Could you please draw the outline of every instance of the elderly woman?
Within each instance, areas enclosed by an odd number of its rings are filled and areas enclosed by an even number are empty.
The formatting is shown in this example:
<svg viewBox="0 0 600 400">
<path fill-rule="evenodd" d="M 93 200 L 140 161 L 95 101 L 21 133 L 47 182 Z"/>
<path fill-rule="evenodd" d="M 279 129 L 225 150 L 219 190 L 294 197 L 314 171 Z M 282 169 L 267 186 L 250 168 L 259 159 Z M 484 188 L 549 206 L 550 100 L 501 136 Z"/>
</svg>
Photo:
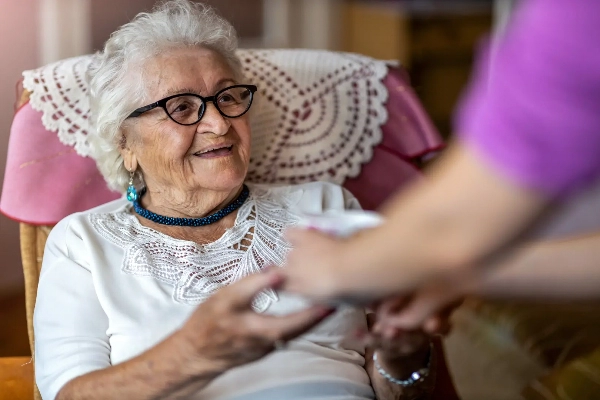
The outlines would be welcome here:
<svg viewBox="0 0 600 400">
<path fill-rule="evenodd" d="M 44 399 L 144 399 L 167 398 L 238 399 L 340 399 L 419 398 L 432 392 L 435 358 L 426 335 L 415 333 L 403 347 L 380 342 L 375 359 L 365 356 L 365 344 L 355 332 L 368 329 L 364 310 L 344 306 L 333 311 L 275 291 L 283 281 L 276 268 L 258 274 L 265 265 L 282 266 L 290 247 L 282 235 L 285 228 L 296 224 L 302 212 L 315 213 L 359 207 L 355 199 L 336 185 L 317 183 L 288 187 L 269 187 L 244 183 L 249 164 L 251 135 L 248 115 L 257 88 L 245 82 L 235 55 L 236 43 L 234 28 L 208 7 L 182 0 L 165 3 L 151 13 L 141 14 L 113 34 L 89 70 L 95 135 L 92 139 L 98 167 L 112 188 L 126 192 L 128 197 L 64 219 L 51 232 L 44 257 L 35 312 L 36 381 Z"/>
</svg>

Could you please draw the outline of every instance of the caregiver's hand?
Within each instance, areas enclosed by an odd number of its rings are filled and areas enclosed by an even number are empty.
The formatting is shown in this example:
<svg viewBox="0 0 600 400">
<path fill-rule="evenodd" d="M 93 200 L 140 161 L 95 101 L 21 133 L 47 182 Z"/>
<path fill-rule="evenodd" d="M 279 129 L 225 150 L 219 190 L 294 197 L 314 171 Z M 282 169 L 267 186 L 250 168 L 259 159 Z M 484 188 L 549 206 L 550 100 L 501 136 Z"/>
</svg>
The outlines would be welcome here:
<svg viewBox="0 0 600 400">
<path fill-rule="evenodd" d="M 451 325 L 449 319 L 453 311 L 462 304 L 464 287 L 460 285 L 441 285 L 437 284 L 424 287 L 411 296 L 400 296 L 388 299 L 382 302 L 375 308 L 377 321 L 371 330 L 387 338 L 393 338 L 401 331 L 420 329 L 431 335 L 437 334 L 444 335 L 450 331 Z"/>
<path fill-rule="evenodd" d="M 359 296 L 353 294 L 350 298 L 346 293 L 353 293 L 353 289 L 361 285 L 349 280 L 345 271 L 357 269 L 364 269 L 359 266 L 354 266 L 351 259 L 347 259 L 349 241 L 336 238 L 315 230 L 299 229 L 288 229 L 285 236 L 294 248 L 287 256 L 284 272 L 286 277 L 283 287 L 286 291 L 297 293 L 318 302 L 331 303 L 344 302 L 368 304 L 377 299 L 377 294 L 371 295 L 363 290 Z"/>
</svg>

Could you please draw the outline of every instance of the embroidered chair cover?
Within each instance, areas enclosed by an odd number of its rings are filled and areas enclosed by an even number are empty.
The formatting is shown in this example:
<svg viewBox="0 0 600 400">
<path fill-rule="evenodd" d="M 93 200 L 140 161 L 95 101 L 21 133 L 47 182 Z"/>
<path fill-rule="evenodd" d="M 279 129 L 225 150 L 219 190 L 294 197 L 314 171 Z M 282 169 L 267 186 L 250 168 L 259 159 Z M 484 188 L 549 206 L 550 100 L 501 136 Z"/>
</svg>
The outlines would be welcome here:
<svg viewBox="0 0 600 400">
<path fill-rule="evenodd" d="M 415 162 L 441 147 L 442 141 L 410 87 L 402 70 L 384 62 L 355 54 L 307 50 L 240 50 L 238 54 L 248 81 L 259 86 L 259 98 L 252 116 L 253 148 L 248 178 L 249 182 L 286 184 L 323 180 L 342 184 L 356 195 L 366 209 L 375 208 L 398 187 L 419 175 Z M 87 209 L 114 199 L 122 195 L 109 190 L 90 156 L 88 137 L 91 131 L 88 89 L 85 73 L 94 55 L 89 55 L 61 61 L 24 73 L 23 86 L 30 94 L 30 101 L 17 110 L 11 131 L 4 184 L 0 204 L 0 211 L 13 219 L 38 225 L 53 224 L 71 213 Z"/>
</svg>

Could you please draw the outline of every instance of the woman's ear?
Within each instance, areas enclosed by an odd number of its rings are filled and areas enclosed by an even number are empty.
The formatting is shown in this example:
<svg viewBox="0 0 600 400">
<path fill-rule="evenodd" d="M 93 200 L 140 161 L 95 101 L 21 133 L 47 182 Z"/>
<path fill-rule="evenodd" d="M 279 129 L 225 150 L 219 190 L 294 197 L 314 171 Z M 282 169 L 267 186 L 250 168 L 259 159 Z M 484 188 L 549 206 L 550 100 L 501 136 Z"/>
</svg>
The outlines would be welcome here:
<svg viewBox="0 0 600 400">
<path fill-rule="evenodd" d="M 138 166 L 137 159 L 134 152 L 129 148 L 127 146 L 126 148 L 122 148 L 120 151 L 124 161 L 124 165 L 125 167 L 128 171 L 132 172 L 136 170 Z"/>
<path fill-rule="evenodd" d="M 124 161 L 124 165 L 127 170 L 131 172 L 136 170 L 138 166 L 137 159 L 133 150 L 131 144 L 128 140 L 124 132 L 122 134 L 121 140 L 119 144 L 119 150 Z"/>
</svg>

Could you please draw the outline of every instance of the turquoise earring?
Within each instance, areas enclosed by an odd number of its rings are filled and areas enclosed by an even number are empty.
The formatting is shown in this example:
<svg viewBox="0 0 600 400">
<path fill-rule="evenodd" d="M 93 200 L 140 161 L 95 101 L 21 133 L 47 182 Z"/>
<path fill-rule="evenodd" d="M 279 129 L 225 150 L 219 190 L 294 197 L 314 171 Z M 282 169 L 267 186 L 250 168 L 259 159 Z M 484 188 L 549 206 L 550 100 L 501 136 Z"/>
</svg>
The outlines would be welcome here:
<svg viewBox="0 0 600 400">
<path fill-rule="evenodd" d="M 130 175 L 129 186 L 128 185 L 126 196 L 128 201 L 135 202 L 138 198 L 138 194 L 134 185 L 133 181 L 135 173 L 134 171 L 130 171 Z"/>
</svg>

